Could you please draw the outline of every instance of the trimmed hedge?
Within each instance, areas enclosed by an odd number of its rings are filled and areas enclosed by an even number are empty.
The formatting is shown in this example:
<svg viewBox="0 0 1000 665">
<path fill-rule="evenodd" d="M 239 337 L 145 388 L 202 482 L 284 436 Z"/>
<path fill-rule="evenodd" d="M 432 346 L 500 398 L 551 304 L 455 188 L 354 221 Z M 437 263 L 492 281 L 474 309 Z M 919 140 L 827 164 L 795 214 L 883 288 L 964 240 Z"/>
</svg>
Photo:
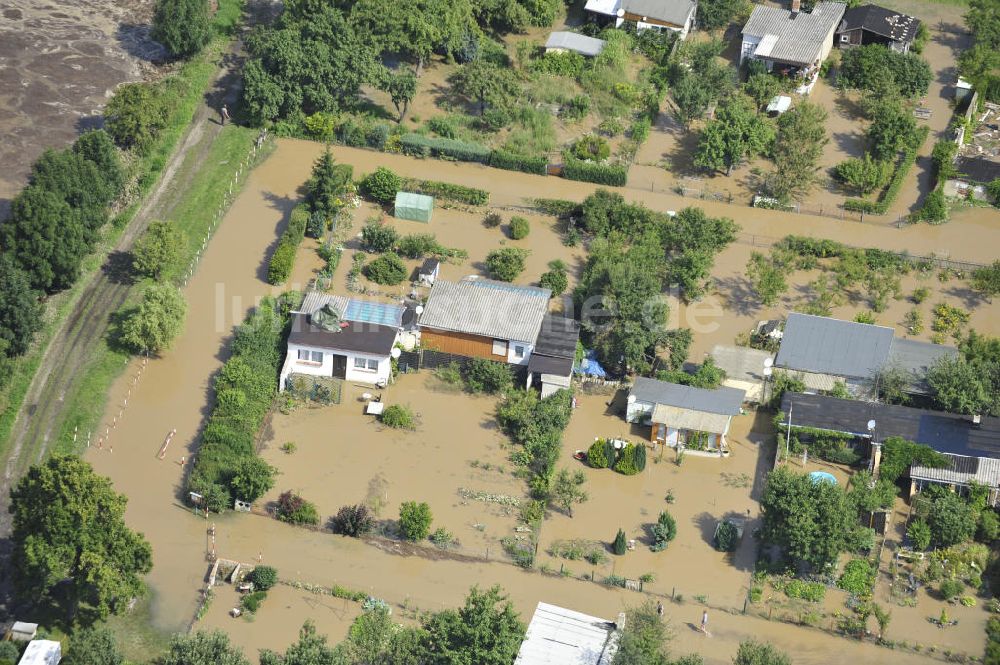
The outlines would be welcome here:
<svg viewBox="0 0 1000 665">
<path fill-rule="evenodd" d="M 438 157 L 446 157 L 461 161 L 484 163 L 488 161 L 490 154 L 489 148 L 478 144 L 443 138 L 430 138 L 419 134 L 411 133 L 401 137 L 400 142 L 401 149 L 405 154 L 423 157 L 433 156 Z"/>
<path fill-rule="evenodd" d="M 440 181 L 412 179 L 403 183 L 402 190 L 411 191 L 441 199 L 469 205 L 487 205 L 489 201 L 489 191 Z"/>
<path fill-rule="evenodd" d="M 624 166 L 599 164 L 567 157 L 565 161 L 562 173 L 563 177 L 570 180 L 589 182 L 612 186 L 625 186 L 627 179 L 627 170 Z"/>
<path fill-rule="evenodd" d="M 546 175 L 548 160 L 544 157 L 527 157 L 499 150 L 493 150 L 490 154 L 487 164 L 491 167 L 540 175 Z"/>
<path fill-rule="evenodd" d="M 907 175 L 915 162 L 918 151 L 926 140 L 929 133 L 929 128 L 925 126 L 919 129 L 913 146 L 909 147 L 905 150 L 886 187 L 880 196 L 878 202 L 861 199 L 846 199 L 843 208 L 850 211 L 881 215 L 886 213 L 898 196 Z"/>
<path fill-rule="evenodd" d="M 236 331 L 232 344 L 232 355 L 222 368 L 214 382 L 215 404 L 201 437 L 201 442 L 188 483 L 188 490 L 199 493 L 206 497 L 220 492 L 232 495 L 229 484 L 239 460 L 256 455 L 255 439 L 276 393 L 278 376 L 283 356 L 282 350 L 289 303 L 265 297 L 259 306 Z"/>
<path fill-rule="evenodd" d="M 268 269 L 267 280 L 270 284 L 275 285 L 282 283 L 289 277 L 292 271 L 297 250 L 304 237 L 310 214 L 306 205 L 300 204 L 293 208 L 286 230 L 282 233 L 277 246 L 271 258 Z"/>
</svg>

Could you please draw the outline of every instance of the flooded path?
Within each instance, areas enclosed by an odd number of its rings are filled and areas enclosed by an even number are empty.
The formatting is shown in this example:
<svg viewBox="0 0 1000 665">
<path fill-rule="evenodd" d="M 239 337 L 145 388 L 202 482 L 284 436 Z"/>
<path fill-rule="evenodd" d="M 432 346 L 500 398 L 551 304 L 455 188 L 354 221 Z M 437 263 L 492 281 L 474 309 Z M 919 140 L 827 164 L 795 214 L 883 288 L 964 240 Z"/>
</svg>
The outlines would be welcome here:
<svg viewBox="0 0 1000 665">
<path fill-rule="evenodd" d="M 308 142 L 282 141 L 274 154 L 251 174 L 244 190 L 222 222 L 185 294 L 190 306 L 184 331 L 164 358 L 132 363 L 111 392 L 105 420 L 111 424 L 127 399 L 128 405 L 103 450 L 93 446 L 86 455 L 99 473 L 110 476 L 118 489 L 129 496 L 127 520 L 145 534 L 154 548 L 154 569 L 147 579 L 156 592 L 152 612 L 157 625 L 170 630 L 185 630 L 192 617 L 206 571 L 207 521 L 184 508 L 177 495 L 182 477 L 181 455 L 190 455 L 211 400 L 210 381 L 224 360 L 231 331 L 259 297 L 276 292 L 262 280 L 275 241 L 321 146 Z M 275 565 L 283 578 L 328 586 L 334 583 L 367 591 L 400 606 L 437 610 L 458 605 L 471 585 L 503 584 L 526 621 L 539 599 L 610 618 L 626 605 L 638 602 L 642 596 L 588 582 L 525 572 L 504 563 L 469 563 L 398 556 L 350 539 L 299 529 L 263 517 L 229 514 L 212 518 L 218 529 L 217 545 L 220 556 Z M 699 651 L 709 663 L 729 663 L 738 641 L 751 637 L 769 640 L 793 654 L 796 664 L 880 662 L 890 652 L 807 629 L 713 610 L 714 637 L 709 639 L 686 627 L 700 617 L 700 608 L 689 596 L 685 605 L 667 604 L 676 632 L 674 652 Z M 520 205 L 522 197 L 534 195 L 580 199 L 595 188 L 591 185 L 490 170 L 483 168 L 337 148 L 333 151 L 338 161 L 354 163 L 356 176 L 382 164 L 404 174 L 490 188 L 494 205 Z M 321 630 L 339 639 L 349 619 L 348 609 L 312 612 L 311 599 L 284 590 L 270 599 L 268 631 L 255 631 L 247 646 L 281 648 L 295 640 L 302 620 L 313 615 Z M 809 219 L 719 205 L 712 214 L 749 213 L 743 223 L 779 236 L 794 230 Z M 625 190 L 628 197 L 644 199 L 657 209 L 676 208 L 682 199 Z M 225 592 L 220 592 L 206 625 L 227 626 Z M 157 460 L 156 452 L 171 429 L 178 430 L 164 461 Z M 958 238 L 962 229 L 955 224 L 937 229 L 919 228 Z M 929 662 L 919 656 L 896 652 L 892 662 Z M 336 454 L 313 458 L 333 471 L 338 467 Z M 481 433 L 467 423 L 468 432 L 455 432 L 472 445 Z M 874 229 L 900 241 L 907 231 Z M 664 586 L 677 575 L 665 569 L 657 571 Z M 743 510 L 739 490 L 732 494 L 733 508 Z M 278 484 L 296 487 L 297 479 L 288 474 Z M 966 238 L 964 248 L 970 251 L 984 247 Z M 814 220 L 817 229 L 828 229 L 830 220 Z M 233 626 L 234 635 L 247 635 L 246 626 Z M 330 505 L 343 499 L 331 490 Z M 382 455 L 403 454 L 390 447 Z M 392 442 L 399 450 L 406 442 Z"/>
</svg>

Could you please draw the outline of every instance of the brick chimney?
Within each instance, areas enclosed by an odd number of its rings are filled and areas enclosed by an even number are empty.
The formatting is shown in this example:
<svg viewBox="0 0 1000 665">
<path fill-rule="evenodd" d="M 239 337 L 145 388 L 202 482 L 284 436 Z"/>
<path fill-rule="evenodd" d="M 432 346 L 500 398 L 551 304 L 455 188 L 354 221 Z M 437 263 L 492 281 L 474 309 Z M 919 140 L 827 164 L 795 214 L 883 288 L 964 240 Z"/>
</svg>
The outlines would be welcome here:
<svg viewBox="0 0 1000 665">
<path fill-rule="evenodd" d="M 801 9 L 801 0 L 791 0 L 791 11 L 794 13 L 799 13 Z"/>
</svg>

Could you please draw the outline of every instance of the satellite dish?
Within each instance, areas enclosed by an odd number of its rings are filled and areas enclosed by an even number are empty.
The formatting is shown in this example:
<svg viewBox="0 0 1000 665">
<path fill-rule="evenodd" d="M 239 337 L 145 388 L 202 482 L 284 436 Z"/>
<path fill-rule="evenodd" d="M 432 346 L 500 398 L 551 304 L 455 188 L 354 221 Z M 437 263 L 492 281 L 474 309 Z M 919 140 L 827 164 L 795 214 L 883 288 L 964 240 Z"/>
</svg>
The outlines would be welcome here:
<svg viewBox="0 0 1000 665">
<path fill-rule="evenodd" d="M 624 8 L 619 8 L 616 12 L 616 16 L 620 18 L 624 16 L 625 12 Z"/>
<path fill-rule="evenodd" d="M 415 311 L 417 315 L 421 315 L 424 311 L 424 307 L 422 305 L 418 305 L 417 307 L 416 305 Z"/>
<path fill-rule="evenodd" d="M 770 377 L 773 373 L 773 368 L 769 366 L 766 366 L 763 371 L 763 375 L 766 377 Z"/>
<path fill-rule="evenodd" d="M 400 348 L 394 346 L 391 350 L 390 354 L 392 358 L 397 359 L 401 356 L 401 352 Z"/>
<path fill-rule="evenodd" d="M 631 404 L 635 403 L 636 399 L 637 398 L 633 395 L 631 394 L 627 397 L 627 401 L 630 405 Z"/>
<path fill-rule="evenodd" d="M 872 419 L 867 422 L 867 428 L 870 432 L 875 430 L 876 424 L 876 420 Z"/>
<path fill-rule="evenodd" d="M 770 368 L 772 367 L 774 363 L 774 359 L 770 356 L 764 359 L 764 367 L 766 368 Z"/>
</svg>

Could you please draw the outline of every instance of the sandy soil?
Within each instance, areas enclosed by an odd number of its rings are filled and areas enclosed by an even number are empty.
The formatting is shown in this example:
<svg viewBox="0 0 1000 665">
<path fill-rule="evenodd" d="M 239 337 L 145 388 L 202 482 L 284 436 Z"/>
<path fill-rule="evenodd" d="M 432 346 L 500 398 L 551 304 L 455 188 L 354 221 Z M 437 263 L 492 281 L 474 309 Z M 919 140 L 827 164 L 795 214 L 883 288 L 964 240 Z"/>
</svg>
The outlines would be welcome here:
<svg viewBox="0 0 1000 665">
<path fill-rule="evenodd" d="M 73 0 L 57 3 L 40 3 L 29 0 L 1 0 L 0 5 L 0 92 L 0 133 L 5 137 L 0 150 L 0 163 L 6 165 L 0 179 L 0 218 L 5 216 L 10 199 L 24 186 L 32 162 L 47 148 L 61 147 L 73 140 L 81 130 L 93 127 L 100 121 L 101 108 L 113 89 L 120 83 L 144 78 L 152 72 L 150 62 L 164 57 L 163 48 L 149 38 L 149 23 L 154 3 L 150 0 L 134 0 L 124 3 L 101 0 Z"/>
<path fill-rule="evenodd" d="M 190 304 L 185 330 L 168 353 L 144 366 L 134 361 L 111 391 L 106 418 L 109 426 L 128 396 L 127 410 L 112 432 L 111 446 L 90 449 L 86 457 L 130 497 L 126 519 L 149 538 L 154 550 L 154 568 L 148 579 L 156 593 L 152 610 L 158 626 L 181 630 L 190 619 L 208 566 L 205 560 L 207 520 L 193 516 L 179 501 L 182 472 L 178 459 L 192 453 L 208 407 L 211 378 L 224 359 L 231 329 L 259 297 L 278 291 L 262 281 L 270 252 L 322 145 L 282 140 L 275 154 L 249 176 L 246 187 L 221 224 L 185 294 Z M 386 392 L 392 401 L 396 390 L 422 412 L 426 430 L 398 437 L 378 430 L 355 413 L 357 403 L 350 400 L 324 411 L 301 412 L 292 425 L 312 434 L 299 436 L 300 453 L 279 461 L 288 471 L 280 483 L 293 488 L 312 481 L 317 500 L 332 507 L 364 498 L 368 482 L 381 467 L 393 475 L 388 501 L 431 498 L 441 507 L 436 510 L 457 531 L 476 518 L 472 507 L 459 505 L 452 494 L 465 473 L 472 483 L 492 483 L 491 476 L 469 466 L 467 460 L 499 455 L 497 435 L 482 426 L 487 403 L 464 399 L 461 413 L 447 397 L 423 393 L 420 374 Z M 621 607 L 638 599 L 634 592 L 610 590 L 597 584 L 526 573 L 504 563 L 466 563 L 386 553 L 354 540 L 290 527 L 264 517 L 231 514 L 216 517 L 220 556 L 275 565 L 285 579 L 328 585 L 336 583 L 364 590 L 398 604 L 436 610 L 457 605 L 471 584 L 503 583 L 525 619 L 542 598 L 602 616 L 615 616 Z M 626 478 L 609 471 L 591 478 L 595 498 L 571 521 L 556 515 L 542 531 L 547 539 L 560 528 L 585 524 L 582 512 L 591 509 L 602 523 L 586 528 L 586 537 L 608 539 L 619 525 L 635 529 L 664 504 L 658 495 L 668 486 L 678 487 L 677 511 L 683 525 L 692 558 L 711 555 L 693 518 L 749 507 L 752 487 L 728 487 L 715 473 L 751 474 L 755 437 L 736 435 L 736 451 L 730 460 L 688 460 L 678 471 L 658 464 L 647 478 Z M 738 641 L 751 635 L 771 640 L 795 654 L 798 663 L 877 662 L 886 652 L 816 632 L 714 611 L 715 639 L 707 640 L 684 627 L 701 614 L 687 594 L 687 605 L 668 606 L 677 630 L 676 651 L 702 651 L 709 663 L 728 662 Z M 849 241 L 926 250 L 948 248 L 972 257 L 986 254 L 997 230 L 984 219 L 904 230 L 864 227 L 868 238 L 857 238 L 857 228 L 829 221 L 706 203 L 709 213 L 736 215 L 748 231 L 778 236 L 788 232 L 823 233 Z M 580 199 L 595 188 L 591 185 L 490 170 L 485 168 L 336 148 L 335 156 L 362 173 L 381 163 L 403 174 L 490 188 L 494 205 L 520 205 L 523 197 L 540 195 Z M 689 594 L 709 593 L 709 602 L 732 600 L 739 594 L 740 575 L 714 565 L 696 573 L 672 571 L 671 551 L 660 555 L 666 566 L 647 552 L 635 551 L 636 573 L 657 570 L 656 589 L 676 586 Z M 359 473 L 369 447 L 387 449 L 397 442 L 435 452 L 456 441 L 477 446 L 477 451 L 443 456 L 435 479 L 442 487 L 410 477 L 432 468 L 400 455 L 369 455 L 367 472 Z M 576 412 L 566 437 L 570 448 L 623 425 L 604 413 L 599 397 Z M 359 472 L 326 477 L 326 486 L 291 473 L 308 465 L 310 459 L 336 470 L 338 461 Z M 280 649 L 296 638 L 295 609 L 277 622 L 284 628 L 252 636 Z M 683 198 L 623 189 L 628 198 L 642 199 L 657 209 L 676 209 Z M 609 515 L 606 498 L 627 497 L 641 502 L 628 510 L 628 525 Z M 365 443 L 322 458 L 323 446 L 336 445 L 342 421 L 346 431 Z M 322 619 L 319 629 L 342 635 L 344 617 Z M 178 429 L 165 461 L 155 458 L 166 434 Z M 447 419 L 430 408 L 440 403 L 462 427 L 445 431 Z M 709 487 L 717 505 L 698 505 L 704 487 Z M 893 660 L 921 663 L 921 658 L 896 652 Z M 983 229 L 976 240 L 970 239 L 970 228 Z"/>
</svg>

